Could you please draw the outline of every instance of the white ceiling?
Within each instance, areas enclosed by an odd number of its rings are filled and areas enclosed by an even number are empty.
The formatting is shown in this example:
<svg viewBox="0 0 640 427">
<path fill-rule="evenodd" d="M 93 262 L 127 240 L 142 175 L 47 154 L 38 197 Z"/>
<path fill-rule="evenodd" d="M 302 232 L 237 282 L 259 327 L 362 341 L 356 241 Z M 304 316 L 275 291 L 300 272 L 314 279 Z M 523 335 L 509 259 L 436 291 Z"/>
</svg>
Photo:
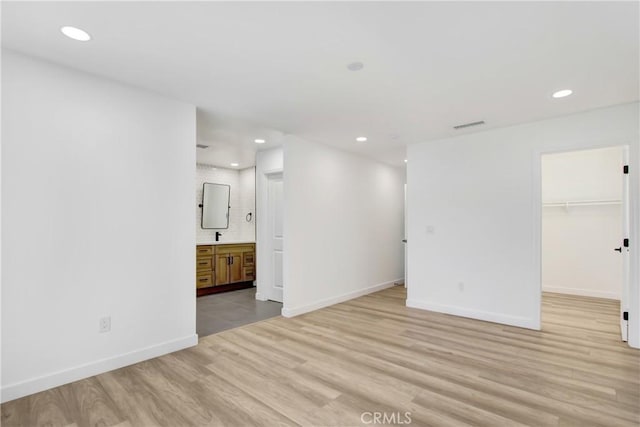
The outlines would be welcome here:
<svg viewBox="0 0 640 427">
<path fill-rule="evenodd" d="M 212 147 L 197 152 L 199 161 L 222 166 L 237 160 L 242 168 L 254 163 L 254 151 L 279 144 L 283 135 L 289 133 L 370 156 L 386 163 L 402 165 L 405 145 L 450 135 L 531 121 L 639 99 L 639 2 L 287 2 L 223 2 L 2 2 L 2 46 L 159 92 L 199 106 L 199 142 Z M 77 26 L 91 33 L 93 40 L 85 43 L 68 40 L 58 30 L 63 25 Z M 451 130 L 454 125 L 484 119 L 487 125 L 463 131 Z M 572 88 L 575 95 L 559 100 L 550 99 L 553 90 Z M 362 61 L 366 67 L 358 72 L 347 71 L 346 64 Z M 252 140 L 263 136 L 269 143 L 257 147 Z M 368 136 L 368 143 L 355 143 L 355 136 Z"/>
</svg>

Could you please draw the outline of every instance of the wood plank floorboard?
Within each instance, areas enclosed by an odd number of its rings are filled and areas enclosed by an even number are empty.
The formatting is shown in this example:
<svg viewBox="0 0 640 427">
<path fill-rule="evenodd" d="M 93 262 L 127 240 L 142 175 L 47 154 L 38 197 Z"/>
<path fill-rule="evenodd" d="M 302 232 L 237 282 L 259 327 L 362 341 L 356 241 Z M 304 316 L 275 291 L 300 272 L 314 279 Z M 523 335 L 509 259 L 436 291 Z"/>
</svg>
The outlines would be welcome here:
<svg viewBox="0 0 640 427">
<path fill-rule="evenodd" d="M 195 347 L 5 403 L 1 407 L 2 426 L 102 426 L 135 427 L 168 426 L 345 426 L 374 425 L 362 413 L 386 412 L 388 425 L 408 425 L 404 415 L 409 412 L 412 426 L 640 426 L 640 352 L 619 341 L 618 301 L 548 293 L 542 294 L 543 331 L 534 331 L 404 307 L 406 295 L 404 287 L 395 287 L 290 319 L 274 318 L 201 338 Z"/>
</svg>

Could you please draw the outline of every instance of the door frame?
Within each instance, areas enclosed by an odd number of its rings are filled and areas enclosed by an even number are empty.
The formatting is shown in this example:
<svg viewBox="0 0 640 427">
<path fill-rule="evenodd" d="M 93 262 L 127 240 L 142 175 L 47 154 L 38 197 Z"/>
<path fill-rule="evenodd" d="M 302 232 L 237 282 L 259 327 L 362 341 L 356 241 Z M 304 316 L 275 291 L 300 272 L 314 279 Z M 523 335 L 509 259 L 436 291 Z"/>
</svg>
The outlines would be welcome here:
<svg viewBox="0 0 640 427">
<path fill-rule="evenodd" d="M 537 329 L 541 330 L 542 304 L 542 210 L 542 155 L 616 147 L 623 147 L 628 152 L 628 162 L 630 166 L 628 207 L 629 211 L 629 236 L 631 243 L 629 261 L 629 298 L 628 345 L 635 348 L 640 348 L 640 251 L 635 249 L 640 241 L 640 181 L 639 177 L 640 161 L 640 151 L 637 144 L 627 141 L 614 141 L 591 144 L 569 144 L 560 148 L 538 149 L 533 151 L 533 195 L 532 199 L 533 217 L 533 227 L 532 231 L 534 239 L 533 262 L 536 274 L 535 279 L 539 287 L 535 304 L 537 304 Z"/>
<path fill-rule="evenodd" d="M 284 178 L 284 168 L 278 168 L 265 171 L 261 174 L 263 179 L 256 181 L 260 183 L 260 188 L 257 188 L 258 204 L 256 208 L 256 298 L 257 300 L 266 301 L 270 299 L 272 286 L 271 282 L 273 273 L 272 269 L 272 265 L 269 261 L 272 250 L 272 245 L 269 236 L 270 226 L 268 225 L 270 216 L 269 207 L 269 181 L 275 177 L 279 176 Z M 262 211 L 258 210 L 262 207 Z"/>
<path fill-rule="evenodd" d="M 627 238 L 631 237 L 631 215 L 630 188 L 631 184 L 629 174 L 623 177 L 622 207 L 623 211 L 623 231 L 626 227 L 627 234 L 622 236 L 623 242 L 620 242 L 621 254 L 623 257 L 623 286 L 621 291 L 620 308 L 620 324 L 623 341 L 629 342 L 629 318 L 623 325 L 623 311 L 630 312 L 630 288 L 631 282 L 630 269 L 631 255 L 630 248 L 625 249 L 623 241 Z M 630 148 L 627 146 L 623 146 L 623 165 L 629 165 L 630 161 Z"/>
</svg>

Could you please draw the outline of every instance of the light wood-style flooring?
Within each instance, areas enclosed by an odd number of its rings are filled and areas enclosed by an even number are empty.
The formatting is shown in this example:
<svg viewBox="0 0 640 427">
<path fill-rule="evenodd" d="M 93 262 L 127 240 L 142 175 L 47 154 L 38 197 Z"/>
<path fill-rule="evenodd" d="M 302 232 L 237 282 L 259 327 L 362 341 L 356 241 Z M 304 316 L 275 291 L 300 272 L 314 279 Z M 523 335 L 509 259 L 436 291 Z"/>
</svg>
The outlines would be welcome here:
<svg viewBox="0 0 640 427">
<path fill-rule="evenodd" d="M 545 293 L 543 300 L 543 332 L 534 331 L 406 308 L 404 287 L 396 287 L 291 319 L 279 317 L 202 338 L 199 346 L 6 403 L 2 407 L 2 426 L 207 426 L 211 425 L 244 426 L 258 425 L 353 426 L 370 424 L 375 412 L 381 412 L 399 425 L 406 425 L 405 411 L 410 413 L 411 425 L 456 426 L 638 426 L 640 422 L 640 354 L 619 340 L 617 302 Z"/>
</svg>

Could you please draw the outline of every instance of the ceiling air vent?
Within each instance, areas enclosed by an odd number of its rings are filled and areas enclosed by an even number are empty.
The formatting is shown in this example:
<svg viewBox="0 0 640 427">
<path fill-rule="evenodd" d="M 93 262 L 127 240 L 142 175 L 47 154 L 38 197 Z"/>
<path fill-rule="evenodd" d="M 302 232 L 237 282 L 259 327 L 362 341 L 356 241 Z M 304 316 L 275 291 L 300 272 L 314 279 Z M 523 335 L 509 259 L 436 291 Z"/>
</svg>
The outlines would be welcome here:
<svg viewBox="0 0 640 427">
<path fill-rule="evenodd" d="M 196 147 L 201 149 L 205 149 L 209 147 L 208 145 L 198 144 L 197 143 Z"/>
<path fill-rule="evenodd" d="M 457 130 L 475 126 L 477 126 L 485 124 L 485 121 L 481 120 L 481 121 L 472 122 L 458 125 L 454 126 L 453 128 Z"/>
</svg>

